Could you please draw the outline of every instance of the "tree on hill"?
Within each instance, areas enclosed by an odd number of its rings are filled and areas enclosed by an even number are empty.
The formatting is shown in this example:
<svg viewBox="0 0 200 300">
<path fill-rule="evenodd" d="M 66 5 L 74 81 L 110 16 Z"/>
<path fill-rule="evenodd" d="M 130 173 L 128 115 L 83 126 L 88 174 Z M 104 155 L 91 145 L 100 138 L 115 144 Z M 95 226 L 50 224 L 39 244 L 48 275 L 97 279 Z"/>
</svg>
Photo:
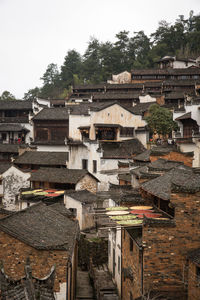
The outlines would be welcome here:
<svg viewBox="0 0 200 300">
<path fill-rule="evenodd" d="M 16 100 L 15 96 L 13 95 L 8 91 L 4 91 L 0 97 L 0 100 Z"/>
<path fill-rule="evenodd" d="M 173 116 L 171 111 L 170 111 L 166 108 L 160 107 L 159 105 L 155 104 L 154 104 L 150 106 L 149 111 L 149 115 L 145 118 L 149 127 L 153 134 L 158 134 L 160 138 L 161 134 L 164 140 L 165 139 L 166 139 L 169 134 L 174 130 L 177 130 L 178 128 L 177 122 L 173 121 Z"/>
</svg>

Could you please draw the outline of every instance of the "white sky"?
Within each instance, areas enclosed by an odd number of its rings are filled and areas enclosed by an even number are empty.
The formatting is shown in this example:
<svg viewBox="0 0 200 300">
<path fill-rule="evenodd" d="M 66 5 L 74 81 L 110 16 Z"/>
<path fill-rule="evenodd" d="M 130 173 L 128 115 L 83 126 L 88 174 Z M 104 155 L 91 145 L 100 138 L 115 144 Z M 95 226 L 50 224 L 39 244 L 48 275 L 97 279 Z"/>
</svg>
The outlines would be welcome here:
<svg viewBox="0 0 200 300">
<path fill-rule="evenodd" d="M 94 36 L 100 41 L 115 41 L 115 34 L 123 30 L 130 31 L 130 36 L 136 31 L 143 30 L 148 35 L 155 31 L 158 26 L 158 22 L 163 19 L 169 22 L 173 23 L 180 14 L 184 15 L 188 18 L 190 9 L 197 15 L 200 11 L 200 0 L 105 0 L 4 0 L 0 0 L 0 95 L 4 90 L 8 90 L 18 98 L 22 98 L 28 90 L 42 84 L 40 80 L 46 69 L 48 64 L 55 63 L 60 67 L 63 63 L 68 50 L 75 49 L 82 55 L 86 49 L 90 37 Z"/>
</svg>

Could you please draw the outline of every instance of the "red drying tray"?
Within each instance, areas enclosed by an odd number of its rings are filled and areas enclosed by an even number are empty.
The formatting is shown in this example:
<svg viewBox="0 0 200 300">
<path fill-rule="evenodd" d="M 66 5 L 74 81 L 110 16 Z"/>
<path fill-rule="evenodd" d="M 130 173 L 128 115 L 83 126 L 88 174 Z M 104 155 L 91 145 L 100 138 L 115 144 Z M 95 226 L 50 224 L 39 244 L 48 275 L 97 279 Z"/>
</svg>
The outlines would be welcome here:
<svg viewBox="0 0 200 300">
<path fill-rule="evenodd" d="M 139 214 L 148 213 L 152 213 L 155 211 L 151 210 L 133 210 L 129 212 L 132 214 Z"/>
<path fill-rule="evenodd" d="M 49 190 L 44 190 L 44 191 L 49 193 L 53 193 L 57 191 L 56 189 L 47 189 Z"/>
<path fill-rule="evenodd" d="M 44 196 L 49 197 L 55 197 L 61 195 L 57 193 L 49 193 Z"/>
<path fill-rule="evenodd" d="M 152 213 L 143 213 L 145 214 L 140 214 L 136 216 L 139 218 L 143 218 L 144 216 L 148 218 L 158 218 L 163 215 L 155 213 L 150 214 Z"/>
</svg>

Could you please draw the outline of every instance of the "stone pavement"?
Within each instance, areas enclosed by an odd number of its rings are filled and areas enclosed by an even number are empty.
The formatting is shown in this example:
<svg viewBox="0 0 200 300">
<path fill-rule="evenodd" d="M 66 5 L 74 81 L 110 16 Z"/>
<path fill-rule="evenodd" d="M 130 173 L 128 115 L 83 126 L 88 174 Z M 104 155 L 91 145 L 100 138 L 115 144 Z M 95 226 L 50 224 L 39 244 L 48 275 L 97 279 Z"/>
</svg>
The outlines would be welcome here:
<svg viewBox="0 0 200 300">
<path fill-rule="evenodd" d="M 76 296 L 76 300 L 94 300 L 93 288 L 92 287 L 89 278 L 88 272 L 87 271 L 83 271 L 79 270 L 77 272 L 77 281 Z"/>
</svg>

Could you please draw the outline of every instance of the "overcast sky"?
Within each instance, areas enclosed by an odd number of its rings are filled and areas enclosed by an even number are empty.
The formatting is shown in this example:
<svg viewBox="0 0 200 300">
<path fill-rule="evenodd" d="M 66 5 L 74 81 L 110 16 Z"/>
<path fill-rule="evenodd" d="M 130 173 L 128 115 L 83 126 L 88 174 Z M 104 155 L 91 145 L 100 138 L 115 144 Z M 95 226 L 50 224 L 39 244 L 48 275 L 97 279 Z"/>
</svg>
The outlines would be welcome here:
<svg viewBox="0 0 200 300">
<path fill-rule="evenodd" d="M 200 13 L 200 0 L 144 0 L 142 1 L 130 0 L 28 0 L 0 0 L 0 96 L 4 90 L 8 90 L 18 98 L 22 98 L 29 89 L 42 85 L 40 78 L 44 73 L 49 63 L 56 63 L 60 67 L 68 50 L 72 49 L 76 49 L 79 53 L 83 54 L 87 47 L 87 43 L 92 35 L 99 40 L 104 42 L 108 40 L 114 42 L 116 33 L 123 30 L 130 31 L 131 36 L 136 31 L 143 30 L 148 35 L 156 30 L 159 21 L 164 19 L 169 22 L 173 23 L 179 15 L 184 15 L 188 18 L 190 10 L 194 10 L 194 14 Z"/>
</svg>

